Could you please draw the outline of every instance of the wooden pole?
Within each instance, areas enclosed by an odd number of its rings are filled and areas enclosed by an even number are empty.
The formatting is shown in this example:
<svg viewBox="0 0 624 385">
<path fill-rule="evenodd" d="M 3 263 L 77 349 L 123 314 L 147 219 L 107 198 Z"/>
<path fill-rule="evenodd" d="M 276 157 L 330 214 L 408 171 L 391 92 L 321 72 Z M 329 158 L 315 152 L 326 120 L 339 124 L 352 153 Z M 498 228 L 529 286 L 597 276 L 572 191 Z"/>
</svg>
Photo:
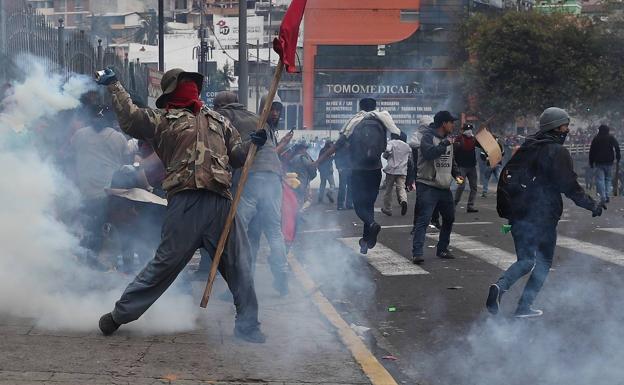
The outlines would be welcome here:
<svg viewBox="0 0 624 385">
<path fill-rule="evenodd" d="M 224 228 L 218 242 L 216 252 L 213 258 L 208 281 L 204 291 L 200 305 L 203 309 L 207 306 L 215 279 L 219 263 L 233 222 L 235 218 L 237 207 L 241 197 L 249 172 L 250 168 L 253 163 L 257 149 L 256 145 L 252 143 L 247 156 L 241 175 L 234 199 L 231 206 Z M 283 62 L 280 60 L 277 66 L 271 86 L 263 107 L 262 113 L 258 122 L 258 129 L 263 128 L 267 121 L 277 90 L 283 70 Z"/>
</svg>

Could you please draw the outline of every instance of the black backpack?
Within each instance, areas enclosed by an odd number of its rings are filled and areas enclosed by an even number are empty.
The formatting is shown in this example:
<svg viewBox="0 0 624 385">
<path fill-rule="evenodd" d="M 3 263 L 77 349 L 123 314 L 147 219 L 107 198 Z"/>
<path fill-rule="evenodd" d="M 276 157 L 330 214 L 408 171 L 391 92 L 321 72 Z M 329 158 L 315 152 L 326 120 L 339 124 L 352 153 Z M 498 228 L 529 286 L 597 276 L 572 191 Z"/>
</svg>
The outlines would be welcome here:
<svg viewBox="0 0 624 385">
<path fill-rule="evenodd" d="M 353 169 L 375 169 L 381 167 L 381 155 L 386 149 L 387 143 L 386 132 L 385 128 L 379 120 L 375 118 L 365 118 L 353 128 L 353 132 L 349 137 L 349 148 Z"/>
<path fill-rule="evenodd" d="M 538 176 L 538 162 L 542 147 L 542 145 L 534 144 L 535 145 L 522 146 L 512 157 L 502 170 L 499 178 L 497 190 L 497 212 L 500 217 L 508 219 L 520 219 L 527 211 L 531 198 L 529 195 L 535 188 L 536 184 L 543 183 Z"/>
</svg>

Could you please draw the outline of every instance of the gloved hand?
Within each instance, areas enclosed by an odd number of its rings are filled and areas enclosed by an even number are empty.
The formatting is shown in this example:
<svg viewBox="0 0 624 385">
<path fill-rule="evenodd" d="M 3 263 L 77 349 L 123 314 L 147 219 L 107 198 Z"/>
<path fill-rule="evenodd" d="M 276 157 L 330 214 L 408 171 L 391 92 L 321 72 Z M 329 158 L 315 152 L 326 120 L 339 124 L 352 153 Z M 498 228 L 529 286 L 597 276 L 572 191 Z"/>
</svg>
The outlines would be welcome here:
<svg viewBox="0 0 624 385">
<path fill-rule="evenodd" d="M 118 80 L 114 71 L 110 68 L 106 68 L 103 75 L 102 75 L 97 79 L 96 80 L 97 84 L 102 85 L 106 85 L 106 86 L 111 84 Z"/>
<path fill-rule="evenodd" d="M 601 216 L 603 209 L 605 210 L 608 208 L 607 207 L 604 202 L 597 201 L 591 211 L 592 211 L 592 217 L 594 217 Z"/>
<path fill-rule="evenodd" d="M 447 147 L 452 144 L 451 143 L 448 139 L 444 139 L 440 141 L 438 145 L 440 146 Z"/>
<path fill-rule="evenodd" d="M 257 147 L 261 147 L 266 143 L 267 139 L 267 135 L 266 130 L 262 129 L 254 132 L 250 134 L 250 136 L 252 143 L 256 145 Z"/>
</svg>

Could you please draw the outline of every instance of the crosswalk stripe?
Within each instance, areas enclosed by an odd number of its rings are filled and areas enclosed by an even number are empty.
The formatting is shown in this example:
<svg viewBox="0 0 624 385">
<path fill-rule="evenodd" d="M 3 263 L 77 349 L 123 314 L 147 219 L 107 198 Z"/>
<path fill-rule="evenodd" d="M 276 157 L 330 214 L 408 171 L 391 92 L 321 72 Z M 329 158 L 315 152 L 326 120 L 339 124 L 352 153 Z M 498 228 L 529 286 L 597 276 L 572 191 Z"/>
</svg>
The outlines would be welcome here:
<svg viewBox="0 0 624 385">
<path fill-rule="evenodd" d="M 471 237 L 461 235 L 456 233 L 452 233 L 451 238 L 451 247 L 457 249 L 461 250 L 478 258 L 503 270 L 505 270 L 517 260 L 516 255 L 499 248 L 480 242 Z M 427 237 L 433 240 L 437 241 L 439 235 L 436 233 L 432 234 L 427 234 Z"/>
<path fill-rule="evenodd" d="M 598 230 L 603 231 L 604 231 L 620 235 L 624 235 L 624 228 L 598 228 Z"/>
<path fill-rule="evenodd" d="M 589 255 L 608 262 L 622 266 L 624 266 L 624 252 L 620 250 L 617 250 L 587 242 L 581 241 L 577 239 L 559 235 L 557 238 L 557 246 L 572 250 L 573 251 Z M 611 232 L 617 233 L 615 230 Z"/>
<path fill-rule="evenodd" d="M 454 226 L 459 225 L 489 225 L 494 223 L 492 222 L 454 222 L 453 224 Z M 381 226 L 383 230 L 384 229 L 403 228 L 412 228 L 414 224 L 408 224 L 404 225 L 387 225 Z"/>
<path fill-rule="evenodd" d="M 416 265 L 412 264 L 409 260 L 382 244 L 378 242 L 374 249 L 370 249 L 367 254 L 362 256 L 366 258 L 369 264 L 385 276 L 396 276 L 429 274 L 429 272 Z M 351 237 L 347 238 L 339 238 L 340 241 L 348 247 L 354 250 L 359 254 L 360 247 L 358 242 L 360 238 L 356 237 Z"/>
</svg>

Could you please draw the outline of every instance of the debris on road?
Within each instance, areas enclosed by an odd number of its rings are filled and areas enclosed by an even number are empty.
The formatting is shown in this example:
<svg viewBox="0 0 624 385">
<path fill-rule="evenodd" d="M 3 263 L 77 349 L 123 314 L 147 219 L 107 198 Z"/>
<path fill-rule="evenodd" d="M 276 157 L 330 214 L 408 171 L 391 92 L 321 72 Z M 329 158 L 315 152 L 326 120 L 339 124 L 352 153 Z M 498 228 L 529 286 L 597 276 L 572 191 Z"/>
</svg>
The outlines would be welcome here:
<svg viewBox="0 0 624 385">
<path fill-rule="evenodd" d="M 392 355 L 385 355 L 387 356 L 383 356 L 382 359 L 387 360 L 393 361 L 397 361 L 398 359 L 398 358 Z"/>
<path fill-rule="evenodd" d="M 389 306 L 388 308 L 388 312 L 396 312 L 397 310 L 398 309 L 394 306 Z"/>
</svg>

